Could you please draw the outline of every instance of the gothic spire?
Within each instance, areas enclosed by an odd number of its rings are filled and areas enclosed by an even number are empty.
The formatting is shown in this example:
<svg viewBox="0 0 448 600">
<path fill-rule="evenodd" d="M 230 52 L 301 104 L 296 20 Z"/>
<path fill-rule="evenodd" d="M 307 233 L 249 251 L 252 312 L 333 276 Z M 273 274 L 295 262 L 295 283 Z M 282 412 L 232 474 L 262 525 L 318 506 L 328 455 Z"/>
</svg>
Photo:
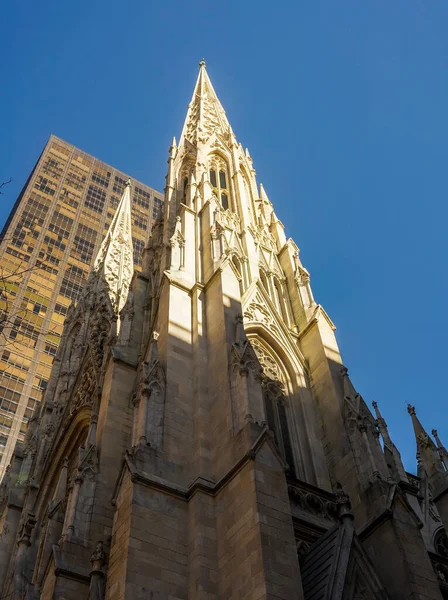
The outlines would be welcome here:
<svg viewBox="0 0 448 600">
<path fill-rule="evenodd" d="M 389 435 L 387 424 L 380 411 L 377 402 L 373 401 L 372 405 L 375 411 L 378 429 L 384 442 L 384 453 L 386 458 L 386 462 L 393 475 L 397 478 L 404 481 L 408 481 L 404 467 L 402 462 L 400 453 Z"/>
<path fill-rule="evenodd" d="M 224 110 L 215 92 L 206 70 L 205 60 L 201 60 L 199 64 L 199 73 L 187 114 L 179 144 L 180 147 L 185 139 L 195 145 L 199 143 L 205 143 L 215 132 L 226 140 L 232 132 Z"/>
<path fill-rule="evenodd" d="M 114 310 L 118 315 L 126 303 L 133 272 L 133 252 L 131 218 L 131 200 L 130 195 L 131 181 L 129 178 L 116 212 L 100 248 L 93 267 L 93 274 L 101 274 Z"/>
<path fill-rule="evenodd" d="M 410 415 L 412 420 L 417 446 L 417 454 L 421 459 L 422 464 L 425 469 L 429 477 L 438 473 L 445 472 L 438 450 L 436 446 L 421 424 L 416 414 L 415 407 L 409 404 L 408 405 L 408 412 Z"/>
<path fill-rule="evenodd" d="M 448 471 L 448 452 L 446 449 L 443 445 L 438 435 L 438 431 L 434 428 L 431 432 L 435 439 L 437 444 L 439 454 L 443 463 L 444 463 L 445 469 L 447 469 Z"/>
</svg>

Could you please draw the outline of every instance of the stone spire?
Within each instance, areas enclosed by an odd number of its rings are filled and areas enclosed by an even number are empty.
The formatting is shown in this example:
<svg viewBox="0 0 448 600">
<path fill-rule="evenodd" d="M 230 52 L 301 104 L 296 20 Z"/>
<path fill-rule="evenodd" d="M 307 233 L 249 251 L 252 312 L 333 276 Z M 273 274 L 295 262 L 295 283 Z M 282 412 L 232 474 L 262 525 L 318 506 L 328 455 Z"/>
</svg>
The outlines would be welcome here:
<svg viewBox="0 0 448 600">
<path fill-rule="evenodd" d="M 387 424 L 380 411 L 377 402 L 373 401 L 372 405 L 375 411 L 377 422 L 377 426 L 384 443 L 384 452 L 387 464 L 395 480 L 408 481 L 404 467 L 402 462 L 400 453 L 389 435 Z"/>
<path fill-rule="evenodd" d="M 100 248 L 93 267 L 93 276 L 101 274 L 114 310 L 118 316 L 126 302 L 133 273 L 133 252 L 131 218 L 131 200 L 130 196 L 131 182 L 129 178 L 116 212 Z"/>
<path fill-rule="evenodd" d="M 437 448 L 433 441 L 427 433 L 420 422 L 416 414 L 415 407 L 409 404 L 408 405 L 408 412 L 410 415 L 412 420 L 417 446 L 417 454 L 420 458 L 423 466 L 428 476 L 431 477 L 440 473 L 445 473 L 445 470 Z"/>
<path fill-rule="evenodd" d="M 215 132 L 226 139 L 233 133 L 223 108 L 215 92 L 206 70 L 205 60 L 201 60 L 199 64 L 199 73 L 187 114 L 179 144 L 180 147 L 185 139 L 195 145 L 206 143 L 211 136 Z"/>
<path fill-rule="evenodd" d="M 443 445 L 438 435 L 438 431 L 434 428 L 431 432 L 435 439 L 437 444 L 439 454 L 442 461 L 446 470 L 448 470 L 448 452 L 444 446 Z"/>
</svg>

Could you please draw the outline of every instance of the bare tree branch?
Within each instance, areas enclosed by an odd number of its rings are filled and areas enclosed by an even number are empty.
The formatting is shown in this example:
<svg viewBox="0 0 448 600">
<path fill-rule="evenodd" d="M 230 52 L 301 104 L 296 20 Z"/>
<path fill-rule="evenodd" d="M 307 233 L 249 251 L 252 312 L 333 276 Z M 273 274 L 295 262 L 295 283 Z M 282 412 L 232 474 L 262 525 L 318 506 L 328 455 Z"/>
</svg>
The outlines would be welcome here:
<svg viewBox="0 0 448 600">
<path fill-rule="evenodd" d="M 10 178 L 10 179 L 1 183 L 0 184 L 0 195 L 4 194 L 3 193 L 1 190 L 1 188 L 2 188 L 6 185 L 12 182 L 12 178 Z"/>
</svg>

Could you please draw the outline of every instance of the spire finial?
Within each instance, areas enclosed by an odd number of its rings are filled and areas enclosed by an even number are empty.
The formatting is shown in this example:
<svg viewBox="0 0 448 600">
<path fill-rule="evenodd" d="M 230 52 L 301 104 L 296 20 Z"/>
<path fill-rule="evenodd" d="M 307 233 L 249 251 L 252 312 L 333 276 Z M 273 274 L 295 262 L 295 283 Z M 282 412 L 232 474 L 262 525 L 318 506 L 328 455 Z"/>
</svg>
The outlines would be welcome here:
<svg viewBox="0 0 448 600">
<path fill-rule="evenodd" d="M 129 177 L 126 183 L 126 187 L 131 187 L 132 182 L 130 177 Z"/>
<path fill-rule="evenodd" d="M 415 409 L 415 407 L 410 404 L 408 404 L 407 407 L 408 412 L 411 416 L 416 414 Z"/>
<path fill-rule="evenodd" d="M 202 58 L 199 63 L 199 67 L 202 68 L 202 67 L 206 68 L 206 63 L 204 58 Z"/>
</svg>

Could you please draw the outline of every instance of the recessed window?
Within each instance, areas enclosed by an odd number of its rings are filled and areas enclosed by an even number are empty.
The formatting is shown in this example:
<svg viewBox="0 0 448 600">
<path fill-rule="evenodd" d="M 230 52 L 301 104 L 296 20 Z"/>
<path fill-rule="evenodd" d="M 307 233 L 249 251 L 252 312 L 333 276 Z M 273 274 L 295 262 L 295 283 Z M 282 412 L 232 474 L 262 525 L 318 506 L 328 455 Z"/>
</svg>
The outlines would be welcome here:
<svg viewBox="0 0 448 600">
<path fill-rule="evenodd" d="M 227 168 L 223 160 L 219 159 L 214 159 L 215 161 L 209 172 L 210 179 L 210 183 L 217 198 L 220 202 L 223 209 L 227 210 L 231 208 L 230 195 L 230 191 L 228 187 L 228 183 Z"/>
<path fill-rule="evenodd" d="M 295 469 L 292 445 L 288 424 L 286 404 L 286 399 L 283 393 L 283 386 L 277 381 L 266 379 L 263 384 L 263 393 L 267 423 L 274 435 L 275 442 L 288 465 L 292 475 L 295 475 Z"/>
<path fill-rule="evenodd" d="M 226 180 L 226 176 L 224 171 L 220 171 L 219 173 L 219 177 L 220 185 L 221 189 L 227 189 Z"/>
</svg>

